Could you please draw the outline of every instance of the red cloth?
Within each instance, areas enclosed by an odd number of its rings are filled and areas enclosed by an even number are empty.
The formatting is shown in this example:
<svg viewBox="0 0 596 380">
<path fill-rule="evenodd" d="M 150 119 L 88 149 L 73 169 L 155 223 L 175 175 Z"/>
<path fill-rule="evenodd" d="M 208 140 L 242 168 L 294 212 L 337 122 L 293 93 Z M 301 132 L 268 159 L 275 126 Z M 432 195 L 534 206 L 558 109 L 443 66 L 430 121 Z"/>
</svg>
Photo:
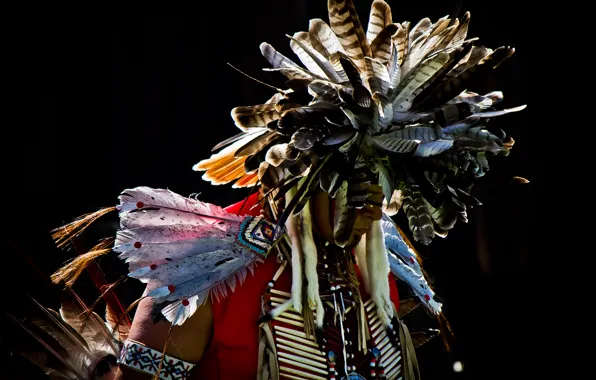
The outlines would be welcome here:
<svg viewBox="0 0 596 380">
<path fill-rule="evenodd" d="M 257 370 L 258 359 L 259 329 L 257 322 L 261 314 L 261 296 L 265 293 L 268 283 L 273 277 L 278 268 L 275 253 L 271 253 L 264 262 L 256 267 L 253 275 L 249 274 L 246 280 L 241 286 L 237 286 L 234 293 L 230 293 L 227 298 L 218 302 L 213 302 L 212 309 L 214 324 L 214 332 L 210 347 L 199 364 L 193 372 L 193 378 L 210 380 L 255 379 Z M 243 207 L 244 200 L 224 209 L 229 212 L 257 216 L 260 212 L 260 207 L 250 208 L 258 201 L 259 193 L 251 196 Z M 291 288 L 291 270 L 288 266 L 276 282 L 276 288 L 289 292 Z M 399 306 L 399 299 L 395 282 L 391 279 L 390 284 L 391 298 L 395 305 Z"/>
</svg>

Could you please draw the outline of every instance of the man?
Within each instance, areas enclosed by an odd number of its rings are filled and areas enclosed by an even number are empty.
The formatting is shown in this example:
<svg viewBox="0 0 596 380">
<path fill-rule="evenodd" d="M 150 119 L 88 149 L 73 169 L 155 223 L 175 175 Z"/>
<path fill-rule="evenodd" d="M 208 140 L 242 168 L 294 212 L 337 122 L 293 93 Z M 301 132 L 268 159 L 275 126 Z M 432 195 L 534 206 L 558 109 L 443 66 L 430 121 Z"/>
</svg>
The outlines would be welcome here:
<svg viewBox="0 0 596 380">
<path fill-rule="evenodd" d="M 346 378 L 420 378 L 411 335 L 399 317 L 399 301 L 393 276 L 404 281 L 430 313 L 441 316 L 441 307 L 427 281 L 414 249 L 390 217 L 404 208 L 414 240 L 428 245 L 436 235 L 445 236 L 458 220 L 466 220 L 466 207 L 479 204 L 469 193 L 474 180 L 486 172 L 490 155 L 507 155 L 514 140 L 487 127 L 488 119 L 524 108 L 495 111 L 494 107 L 502 98 L 500 91 L 482 95 L 466 91 L 468 85 L 486 77 L 514 52 L 511 48 L 490 49 L 475 46 L 467 36 L 469 12 L 462 18 L 423 19 L 415 25 L 393 22 L 391 10 L 383 0 L 374 0 L 366 33 L 350 0 L 328 0 L 329 24 L 317 18 L 309 23 L 309 31 L 293 34 L 289 45 L 305 67 L 299 66 L 266 43 L 261 44 L 262 55 L 289 81 L 264 104 L 234 108 L 231 115 L 242 133 L 217 145 L 223 149 L 194 167 L 206 173 L 203 178 L 218 186 L 234 181 L 234 187 L 260 187 L 248 200 L 225 209 L 164 190 L 140 187 L 123 191 L 118 207 L 121 223 L 113 249 L 129 264 L 130 276 L 148 284 L 120 356 L 118 378 L 210 379 L 277 378 L 339 379 Z M 66 228 L 55 237 L 62 242 L 106 211 L 100 211 Z"/>
</svg>

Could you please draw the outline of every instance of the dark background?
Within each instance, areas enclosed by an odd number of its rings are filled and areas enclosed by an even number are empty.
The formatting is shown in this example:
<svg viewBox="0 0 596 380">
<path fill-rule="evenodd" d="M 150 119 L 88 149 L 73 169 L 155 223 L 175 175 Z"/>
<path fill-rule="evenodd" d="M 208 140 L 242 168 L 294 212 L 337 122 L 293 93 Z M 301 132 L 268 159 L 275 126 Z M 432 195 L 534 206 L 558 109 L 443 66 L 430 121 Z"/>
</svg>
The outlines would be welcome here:
<svg viewBox="0 0 596 380">
<path fill-rule="evenodd" d="M 120 190 L 141 185 L 167 188 L 184 195 L 199 193 L 202 200 L 226 206 L 245 197 L 249 190 L 207 184 L 191 166 L 209 155 L 210 147 L 237 132 L 229 113 L 234 106 L 258 104 L 269 98 L 272 91 L 229 68 L 227 62 L 264 81 L 282 88 L 283 77 L 259 70 L 269 66 L 260 54 L 258 45 L 265 40 L 294 60 L 286 35 L 307 29 L 309 18 L 327 19 L 326 1 L 287 0 L 266 0 L 257 2 L 231 2 L 198 3 L 187 9 L 140 9 L 136 11 L 100 8 L 38 8 L 16 15 L 18 27 L 13 29 L 17 67 L 11 78 L 18 83 L 13 98 L 23 119 L 9 128 L 5 140 L 5 225 L 2 237 L 5 271 L 16 275 L 3 277 L 8 307 L 17 310 L 26 293 L 54 307 L 58 290 L 46 278 L 74 253 L 55 249 L 48 231 L 85 213 L 116 204 Z M 503 108 L 529 104 L 525 111 L 493 120 L 517 141 L 509 157 L 491 160 L 491 170 L 472 190 L 484 205 L 469 212 L 469 224 L 458 224 L 445 240 L 437 239 L 428 247 L 419 247 L 456 336 L 450 353 L 445 353 L 438 340 L 430 344 L 419 354 L 425 379 L 516 377 L 515 373 L 526 364 L 529 312 L 533 297 L 529 280 L 538 241 L 534 229 L 542 171 L 530 120 L 533 104 L 528 98 L 529 36 L 528 14 L 514 0 L 495 2 L 463 1 L 462 11 L 471 10 L 470 37 L 481 37 L 478 43 L 493 48 L 504 45 L 515 46 L 516 52 L 485 87 L 473 90 L 481 93 L 496 90 L 504 91 Z M 425 16 L 433 20 L 453 12 L 457 1 L 414 1 L 391 1 L 394 21 L 417 21 Z M 3 358 L 11 352 L 13 326 L 3 321 L 2 336 Z M 363 26 L 367 24 L 371 1 L 356 1 Z M 87 278 L 82 279 L 78 290 L 90 297 L 97 296 Z M 462 360 L 465 370 L 460 374 L 453 373 L 452 362 Z M 517 175 L 530 179 L 530 184 L 520 185 L 511 180 Z M 17 359 L 11 361 L 14 372 L 23 370 Z M 103 230 L 114 226 L 108 218 Z"/>
</svg>

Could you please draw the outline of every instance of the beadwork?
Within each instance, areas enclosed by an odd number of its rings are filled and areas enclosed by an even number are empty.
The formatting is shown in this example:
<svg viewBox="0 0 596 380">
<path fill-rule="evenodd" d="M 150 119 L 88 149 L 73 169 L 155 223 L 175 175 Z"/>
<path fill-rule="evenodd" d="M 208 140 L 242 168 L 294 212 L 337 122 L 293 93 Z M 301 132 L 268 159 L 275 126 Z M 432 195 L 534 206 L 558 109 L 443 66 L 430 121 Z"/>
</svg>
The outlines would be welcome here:
<svg viewBox="0 0 596 380">
<path fill-rule="evenodd" d="M 118 363 L 135 369 L 142 372 L 154 375 L 158 370 L 163 356 L 161 352 L 150 348 L 138 342 L 130 340 L 125 340 L 118 362 Z M 196 365 L 173 357 L 165 355 L 159 375 L 159 379 L 170 380 L 184 380 L 189 378 L 191 371 Z"/>
</svg>

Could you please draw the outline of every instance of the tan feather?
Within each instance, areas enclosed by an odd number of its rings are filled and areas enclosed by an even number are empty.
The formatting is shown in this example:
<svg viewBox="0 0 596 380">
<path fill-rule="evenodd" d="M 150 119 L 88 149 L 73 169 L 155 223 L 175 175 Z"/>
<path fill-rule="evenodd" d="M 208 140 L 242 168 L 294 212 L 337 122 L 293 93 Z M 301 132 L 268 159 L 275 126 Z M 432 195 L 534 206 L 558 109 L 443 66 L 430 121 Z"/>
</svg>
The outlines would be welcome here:
<svg viewBox="0 0 596 380">
<path fill-rule="evenodd" d="M 471 17 L 469 10 L 468 12 L 466 12 L 461 20 L 459 27 L 453 38 L 450 42 L 450 46 L 457 46 L 464 42 L 467 36 L 468 30 L 469 25 Z"/>
<path fill-rule="evenodd" d="M 389 85 L 390 81 L 389 74 L 385 65 L 378 60 L 367 57 L 365 59 L 367 66 L 368 72 L 372 73 L 375 78 L 376 78 L 378 87 L 377 90 L 386 95 L 389 89 Z"/>
<path fill-rule="evenodd" d="M 266 127 L 268 123 L 279 119 L 281 116 L 274 103 L 264 104 L 252 106 L 248 106 L 236 107 L 231 110 L 231 115 L 237 127 L 246 132 L 250 131 L 251 128 L 258 127 Z"/>
<path fill-rule="evenodd" d="M 364 56 L 372 57 L 372 52 L 363 30 L 352 0 L 328 0 L 328 9 L 331 28 L 338 38 L 343 48 L 345 53 L 354 63 L 360 69 L 364 71 L 365 67 Z"/>
<path fill-rule="evenodd" d="M 288 146 L 287 142 L 282 144 L 278 144 L 273 146 L 268 150 L 265 158 L 266 162 L 273 166 L 277 167 L 281 165 L 284 161 L 288 159 L 287 150 L 288 152 Z"/>
<path fill-rule="evenodd" d="M 411 47 L 416 41 L 420 39 L 421 36 L 427 32 L 429 32 L 430 27 L 431 29 L 432 24 L 431 20 L 428 18 L 422 18 L 411 30 L 409 36 L 409 43 Z"/>
<path fill-rule="evenodd" d="M 400 27 L 396 33 L 393 37 L 394 43 L 397 49 L 397 56 L 398 64 L 401 66 L 405 60 L 409 50 L 409 44 L 408 40 L 410 23 L 408 22 L 403 22 Z"/>
<path fill-rule="evenodd" d="M 371 49 L 375 58 L 385 63 L 388 62 L 391 56 L 392 48 L 392 36 L 397 32 L 398 28 L 397 24 L 390 24 L 379 33 L 376 38 L 372 41 L 371 45 Z"/>
<path fill-rule="evenodd" d="M 307 32 L 297 32 L 291 37 L 290 47 L 299 58 L 309 71 L 319 76 L 337 83 L 342 81 L 341 80 L 327 59 L 313 48 L 310 41 L 310 34 Z"/>
<path fill-rule="evenodd" d="M 327 23 L 320 19 L 312 19 L 309 23 L 309 35 L 311 43 L 315 49 L 328 59 L 333 54 L 342 50 L 340 42 Z"/>
<path fill-rule="evenodd" d="M 366 37 L 369 43 L 372 43 L 381 31 L 393 22 L 392 17 L 391 9 L 385 1 L 381 0 L 375 0 L 372 5 L 367 30 Z"/>
</svg>

